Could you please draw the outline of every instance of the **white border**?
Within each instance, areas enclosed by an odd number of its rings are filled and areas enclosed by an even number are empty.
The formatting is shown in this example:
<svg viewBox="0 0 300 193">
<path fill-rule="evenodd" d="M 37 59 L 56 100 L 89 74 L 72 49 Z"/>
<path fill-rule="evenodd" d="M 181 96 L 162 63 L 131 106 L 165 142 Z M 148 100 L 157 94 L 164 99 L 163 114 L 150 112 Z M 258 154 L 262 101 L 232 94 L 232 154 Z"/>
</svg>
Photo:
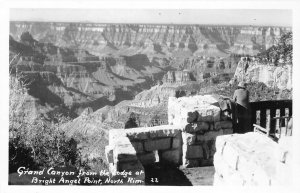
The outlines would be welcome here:
<svg viewBox="0 0 300 193">
<path fill-rule="evenodd" d="M 99 187 L 97 186 L 89 187 L 75 186 L 71 187 L 49 186 L 8 186 L 8 122 L 8 79 L 8 45 L 9 23 L 9 8 L 66 8 L 109 9 L 113 8 L 118 9 L 195 9 L 293 9 L 294 52 L 293 86 L 294 120 L 294 146 L 299 153 L 299 142 L 296 142 L 296 139 L 300 141 L 299 120 L 296 119 L 300 116 L 297 108 L 299 105 L 299 93 L 298 78 L 300 61 L 299 56 L 299 45 L 300 39 L 299 20 L 295 18 L 300 18 L 300 3 L 296 1 L 274 1 L 270 0 L 266 1 L 202 1 L 198 2 L 192 1 L 121 1 L 95 1 L 91 0 L 63 1 L 56 0 L 48 1 L 35 0 L 29 1 L 21 1 L 13 0 L 11 1 L 1 1 L 0 4 L 1 33 L 0 38 L 0 74 L 1 79 L 0 84 L 0 97 L 0 120 L 1 126 L 0 130 L 1 160 L 0 169 L 1 174 L 0 183 L 0 192 L 59 192 L 63 191 L 82 192 L 86 191 L 93 192 L 121 192 L 144 191 L 148 192 L 159 191 L 178 191 L 182 192 L 187 191 L 193 191 L 209 192 L 213 191 L 228 192 L 292 192 L 297 192 L 300 176 L 300 172 L 299 168 L 300 162 L 300 158 L 299 154 L 294 156 L 295 165 L 293 178 L 295 182 L 293 187 L 276 187 L 268 188 L 264 187 L 256 188 L 248 188 L 226 187 L 219 188 L 198 186 L 192 187 L 177 187 L 173 186 L 169 187 L 144 187 L 112 186 L 108 187 L 104 186 Z"/>
</svg>

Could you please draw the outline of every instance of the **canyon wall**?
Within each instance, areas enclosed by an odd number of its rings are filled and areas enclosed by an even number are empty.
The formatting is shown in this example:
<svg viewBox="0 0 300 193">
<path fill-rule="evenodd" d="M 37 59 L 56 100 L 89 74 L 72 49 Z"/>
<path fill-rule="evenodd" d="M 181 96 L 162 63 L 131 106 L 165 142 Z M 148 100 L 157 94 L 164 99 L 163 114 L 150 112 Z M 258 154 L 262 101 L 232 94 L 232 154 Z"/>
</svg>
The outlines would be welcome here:
<svg viewBox="0 0 300 193">
<path fill-rule="evenodd" d="M 175 25 L 153 24 L 110 24 L 88 23 L 65 23 L 43 22 L 10 22 L 10 33 L 15 39 L 19 39 L 22 32 L 28 31 L 32 34 L 34 38 L 42 42 L 49 42 L 62 47 L 71 47 L 84 49 L 93 54 L 100 55 L 106 53 L 119 53 L 132 55 L 134 53 L 146 53 L 150 55 L 157 53 L 163 55 L 180 57 L 181 55 L 208 56 L 225 56 L 229 53 L 244 54 L 253 55 L 268 48 L 274 44 L 276 39 L 283 33 L 291 30 L 291 28 L 275 27 L 234 26 L 214 26 L 192 25 Z"/>
<path fill-rule="evenodd" d="M 276 66 L 272 63 L 265 63 L 253 57 L 254 58 L 241 58 L 241 59 L 237 66 L 236 71 L 234 75 L 233 80 L 238 82 L 243 81 L 248 82 L 246 83 L 253 82 L 261 82 L 265 84 L 269 87 L 273 87 L 281 89 L 286 89 L 291 90 L 292 88 L 292 65 L 286 64 L 288 65 L 280 65 Z"/>
</svg>

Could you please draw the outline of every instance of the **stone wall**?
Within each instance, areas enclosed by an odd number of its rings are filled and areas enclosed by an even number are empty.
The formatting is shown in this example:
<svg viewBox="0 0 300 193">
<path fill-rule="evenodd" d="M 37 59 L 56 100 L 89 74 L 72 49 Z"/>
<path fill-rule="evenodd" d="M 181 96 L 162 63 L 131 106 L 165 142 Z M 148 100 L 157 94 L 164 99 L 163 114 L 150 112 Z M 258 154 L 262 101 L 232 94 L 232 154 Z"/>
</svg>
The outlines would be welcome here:
<svg viewBox="0 0 300 193">
<path fill-rule="evenodd" d="M 157 162 L 178 165 L 185 167 L 195 167 L 213 165 L 213 156 L 216 150 L 215 145 L 216 137 L 221 135 L 232 134 L 232 122 L 226 118 L 221 118 L 222 113 L 220 109 L 216 104 L 217 100 L 208 94 L 207 96 L 199 96 L 176 98 L 170 98 L 168 115 L 169 119 L 169 125 L 162 125 L 153 127 L 149 127 L 126 129 L 114 129 L 109 131 L 109 144 L 106 148 L 106 155 L 110 166 L 110 170 L 113 174 L 117 171 L 129 170 L 134 171 L 143 170 L 143 166 Z M 143 178 L 143 176 L 138 177 Z"/>
<path fill-rule="evenodd" d="M 106 156 L 110 166 L 110 170 L 114 176 L 117 171 L 124 171 L 122 170 L 131 171 L 134 173 L 137 171 L 144 170 L 143 166 L 144 166 L 158 162 L 179 165 L 182 163 L 181 156 L 182 158 L 182 135 L 181 137 L 182 130 L 178 127 L 168 125 L 159 126 L 146 128 L 120 129 L 114 129 L 109 131 L 109 144 L 106 148 Z M 145 176 L 141 175 L 134 177 L 144 181 Z"/>
<path fill-rule="evenodd" d="M 223 121 L 221 122 L 216 122 L 209 124 L 206 122 L 201 122 L 191 123 L 186 126 L 182 134 L 183 142 L 183 155 L 182 159 L 184 168 L 185 167 L 213 166 L 213 157 L 216 151 L 215 146 L 215 141 L 217 136 L 223 135 L 232 134 L 233 130 L 232 129 L 232 122 L 228 121 Z"/>
<path fill-rule="evenodd" d="M 227 117 L 222 115 L 223 113 L 220 108 L 218 103 L 217 96 L 206 95 L 202 96 L 200 95 L 198 96 L 183 97 L 179 98 L 171 97 L 170 96 L 168 106 L 168 116 L 169 124 L 174 125 L 180 125 L 183 129 L 182 137 L 183 139 L 183 159 L 182 157 L 184 167 L 193 167 L 213 165 L 213 156 L 215 152 L 215 138 L 220 135 L 229 134 L 233 133 L 232 125 L 232 121 Z"/>
<path fill-rule="evenodd" d="M 292 170 L 291 164 L 292 160 L 291 143 L 291 137 L 281 138 L 278 144 L 264 135 L 258 133 L 251 132 L 244 134 L 236 134 L 217 137 L 216 142 L 216 152 L 214 156 L 214 166 L 215 168 L 214 185 L 239 185 L 243 186 L 252 185 L 263 185 L 267 186 L 274 185 L 289 185 L 292 181 Z"/>
</svg>

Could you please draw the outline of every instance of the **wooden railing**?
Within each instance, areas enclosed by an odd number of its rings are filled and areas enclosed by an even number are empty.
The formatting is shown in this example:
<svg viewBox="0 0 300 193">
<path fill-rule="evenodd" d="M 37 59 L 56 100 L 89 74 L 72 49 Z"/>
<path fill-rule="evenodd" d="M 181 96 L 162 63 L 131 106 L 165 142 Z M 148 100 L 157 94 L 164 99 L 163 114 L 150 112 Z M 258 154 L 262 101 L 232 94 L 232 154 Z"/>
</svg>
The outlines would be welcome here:
<svg viewBox="0 0 300 193">
<path fill-rule="evenodd" d="M 280 131 L 281 133 L 281 127 L 286 127 L 287 125 L 288 120 L 292 117 L 292 100 L 278 100 L 276 101 L 266 101 L 252 102 L 250 103 L 252 124 L 251 125 L 255 124 L 255 130 L 257 131 L 261 131 L 263 127 L 264 128 L 267 135 L 276 136 L 274 135 Z"/>
</svg>

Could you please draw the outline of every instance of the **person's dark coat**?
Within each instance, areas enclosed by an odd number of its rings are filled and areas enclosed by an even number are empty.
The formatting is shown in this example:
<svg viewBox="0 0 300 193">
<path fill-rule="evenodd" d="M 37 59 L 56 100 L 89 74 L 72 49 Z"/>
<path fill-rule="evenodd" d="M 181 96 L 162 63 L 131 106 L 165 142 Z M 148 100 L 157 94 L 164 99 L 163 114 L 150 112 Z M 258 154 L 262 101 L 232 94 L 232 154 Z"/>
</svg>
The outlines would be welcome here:
<svg viewBox="0 0 300 193">
<path fill-rule="evenodd" d="M 247 132 L 251 130 L 251 115 L 249 103 L 249 91 L 248 91 L 244 88 L 238 88 L 234 93 L 233 99 L 236 103 L 236 109 L 235 107 L 236 117 L 236 122 L 233 124 L 235 125 L 234 132 L 239 133 L 243 133 Z"/>
<path fill-rule="evenodd" d="M 249 107 L 249 91 L 243 88 L 237 88 L 239 89 L 235 90 L 233 98 L 236 103 L 246 108 L 247 110 Z"/>
<path fill-rule="evenodd" d="M 129 118 L 127 122 L 125 124 L 125 129 L 134 128 L 138 127 L 138 126 L 135 119 L 133 118 Z"/>
</svg>

